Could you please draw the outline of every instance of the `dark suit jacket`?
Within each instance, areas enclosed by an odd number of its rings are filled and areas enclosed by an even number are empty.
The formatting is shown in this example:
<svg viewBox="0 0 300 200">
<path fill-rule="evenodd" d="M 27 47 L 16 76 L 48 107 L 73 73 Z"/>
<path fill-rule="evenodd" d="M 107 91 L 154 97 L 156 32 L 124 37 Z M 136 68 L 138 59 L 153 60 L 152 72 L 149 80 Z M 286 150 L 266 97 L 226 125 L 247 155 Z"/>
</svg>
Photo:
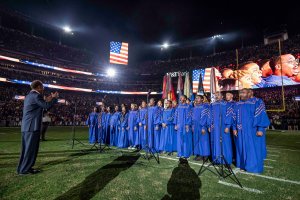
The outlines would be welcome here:
<svg viewBox="0 0 300 200">
<path fill-rule="evenodd" d="M 26 97 L 24 102 L 23 115 L 21 128 L 21 132 L 27 132 L 40 131 L 41 129 L 41 125 L 42 119 L 43 109 L 48 109 L 54 105 L 56 102 L 57 104 L 57 99 L 52 99 L 52 101 L 48 102 L 44 100 L 42 95 L 37 93 L 36 91 L 31 91 Z"/>
</svg>

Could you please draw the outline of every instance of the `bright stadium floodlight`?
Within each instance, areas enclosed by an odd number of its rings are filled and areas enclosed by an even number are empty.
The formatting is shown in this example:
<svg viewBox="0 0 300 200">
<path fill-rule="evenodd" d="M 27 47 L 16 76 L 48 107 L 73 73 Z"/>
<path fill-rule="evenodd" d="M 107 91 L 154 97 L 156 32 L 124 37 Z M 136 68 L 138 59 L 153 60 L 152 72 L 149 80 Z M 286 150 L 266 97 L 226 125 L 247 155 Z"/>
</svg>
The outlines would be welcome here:
<svg viewBox="0 0 300 200">
<path fill-rule="evenodd" d="M 166 49 L 170 46 L 169 45 L 166 41 L 162 46 L 162 48 Z"/>
<path fill-rule="evenodd" d="M 111 68 L 110 68 L 108 69 L 107 69 L 106 73 L 108 77 L 113 77 L 117 74 L 116 73 L 115 69 Z"/>
<path fill-rule="evenodd" d="M 63 29 L 66 33 L 71 33 L 72 35 L 72 29 L 68 26 L 64 26 Z"/>
</svg>

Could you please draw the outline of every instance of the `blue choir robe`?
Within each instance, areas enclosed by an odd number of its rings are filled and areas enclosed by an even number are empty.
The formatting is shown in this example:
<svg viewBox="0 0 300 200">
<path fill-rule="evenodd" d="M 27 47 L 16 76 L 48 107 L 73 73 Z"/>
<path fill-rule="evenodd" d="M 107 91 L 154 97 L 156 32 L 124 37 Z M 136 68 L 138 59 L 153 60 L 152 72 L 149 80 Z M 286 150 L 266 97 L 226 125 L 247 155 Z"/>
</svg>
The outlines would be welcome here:
<svg viewBox="0 0 300 200">
<path fill-rule="evenodd" d="M 156 114 L 157 107 L 155 106 L 149 106 L 147 109 L 147 122 L 148 120 L 147 127 L 148 141 L 148 145 L 150 149 L 152 149 L 154 148 L 153 144 L 154 146 L 154 131 L 155 127 L 154 123 Z M 159 151 L 155 149 L 154 149 L 155 151 Z"/>
<path fill-rule="evenodd" d="M 209 104 L 205 103 L 198 105 L 194 104 L 196 105 L 193 107 L 193 115 L 192 120 L 193 124 L 192 124 L 194 132 L 193 133 L 193 149 L 194 155 L 201 156 L 209 156 L 210 154 L 210 140 L 208 130 L 209 125 L 208 121 L 209 117 Z M 206 134 L 202 134 L 202 130 L 204 130 Z"/>
<path fill-rule="evenodd" d="M 98 135 L 98 113 L 94 112 L 90 113 L 86 122 L 86 123 L 89 127 L 89 143 L 94 144 L 92 143 L 96 143 Z"/>
<path fill-rule="evenodd" d="M 183 104 L 179 104 L 175 112 L 174 123 L 177 127 L 177 155 L 180 157 L 189 158 L 192 154 L 192 126 L 191 128 L 192 122 L 192 111 L 191 106 L 185 103 Z"/>
<path fill-rule="evenodd" d="M 256 103 L 256 108 L 254 120 L 254 126 L 257 127 L 257 131 L 261 131 L 263 132 L 263 136 L 261 137 L 261 141 L 260 141 L 263 159 L 266 159 L 267 155 L 266 142 L 266 129 L 270 124 L 270 122 L 267 113 L 266 115 L 265 105 L 262 99 L 254 97 L 253 99 Z"/>
<path fill-rule="evenodd" d="M 169 108 L 164 110 L 162 116 L 162 123 L 166 124 L 166 127 L 162 127 L 160 143 L 160 149 L 161 151 L 165 151 L 170 153 L 173 152 L 173 147 L 174 127 L 174 118 L 175 112 L 173 108 Z"/>
<path fill-rule="evenodd" d="M 110 146 L 115 146 L 117 145 L 117 141 L 119 129 L 120 112 L 116 112 L 114 113 L 113 113 L 110 119 Z"/>
<path fill-rule="evenodd" d="M 160 149 L 160 145 L 161 129 L 161 123 L 162 119 L 163 107 L 157 107 L 155 114 L 154 125 L 155 126 L 154 131 L 154 149 L 155 147 L 156 151 L 159 151 Z"/>
<path fill-rule="evenodd" d="M 104 112 L 100 112 L 98 115 L 98 142 L 105 143 L 106 139 L 105 141 L 106 137 L 106 130 L 105 126 L 106 122 L 106 113 Z"/>
<path fill-rule="evenodd" d="M 125 148 L 128 147 L 128 129 L 127 131 L 128 125 L 128 118 L 129 114 L 127 112 L 125 115 L 121 114 L 120 119 L 120 130 L 117 147 L 121 148 Z"/>
<path fill-rule="evenodd" d="M 136 142 L 136 139 L 138 139 L 138 111 L 136 110 L 131 110 L 130 112 L 129 110 L 128 125 L 128 134 L 129 142 L 129 146 L 133 146 L 138 145 L 138 142 Z"/>
<path fill-rule="evenodd" d="M 256 99 L 251 98 L 250 100 L 237 102 L 234 108 L 233 127 L 234 130 L 237 130 L 238 134 L 236 138 L 236 166 L 249 172 L 258 173 L 263 173 L 264 158 L 265 140 L 263 137 L 258 137 L 256 134 L 257 131 L 261 131 L 265 134 L 265 129 L 269 124 L 269 120 L 265 111 L 264 105 L 262 101 L 256 101 Z"/>
<path fill-rule="evenodd" d="M 229 165 L 232 163 L 232 159 L 233 155 L 232 150 L 232 141 L 230 131 L 227 133 L 225 133 L 225 128 L 226 128 L 230 129 L 231 125 L 231 117 L 233 110 L 233 106 L 234 104 L 221 100 L 222 101 L 217 101 L 213 103 L 210 105 L 209 118 L 211 133 L 211 151 L 212 159 L 217 163 L 226 164 L 222 161 L 221 163 L 220 156 L 223 149 L 223 154 L 225 159 Z M 222 145 L 223 147 L 221 151 L 221 149 L 220 136 L 222 136 Z"/>
<path fill-rule="evenodd" d="M 105 118 L 105 131 L 106 135 L 105 142 L 106 144 L 110 144 L 110 119 L 112 115 L 112 113 L 106 113 Z"/>
<path fill-rule="evenodd" d="M 172 144 L 173 148 L 173 152 L 177 152 L 177 130 L 175 130 L 175 127 L 174 127 L 173 134 L 173 138 L 172 142 L 173 146 Z M 177 105 L 174 109 L 173 107 L 174 111 L 174 120 L 175 118 L 175 114 L 177 109 Z M 173 122 L 174 125 L 175 126 L 175 125 Z"/>
<path fill-rule="evenodd" d="M 140 139 L 139 143 L 140 143 L 142 148 L 145 148 L 146 144 L 146 132 L 147 134 L 146 127 L 146 122 L 147 108 L 141 108 L 139 111 L 138 119 L 138 123 L 142 125 L 139 125 L 139 132 L 138 134 Z"/>
</svg>

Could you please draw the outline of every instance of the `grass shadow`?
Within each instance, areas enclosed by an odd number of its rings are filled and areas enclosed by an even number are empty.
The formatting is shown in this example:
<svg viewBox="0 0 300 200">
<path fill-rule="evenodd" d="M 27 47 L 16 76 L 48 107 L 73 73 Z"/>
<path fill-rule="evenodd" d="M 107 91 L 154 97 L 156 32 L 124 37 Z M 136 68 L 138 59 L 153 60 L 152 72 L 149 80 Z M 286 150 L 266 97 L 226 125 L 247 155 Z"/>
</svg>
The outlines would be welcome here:
<svg viewBox="0 0 300 200">
<path fill-rule="evenodd" d="M 139 158 L 141 156 L 134 154 L 135 155 L 129 154 L 127 155 L 123 155 L 117 158 L 110 163 L 104 166 L 91 174 L 85 178 L 85 180 L 77 185 L 68 190 L 68 191 L 55 199 L 60 200 L 67 200 L 76 199 L 87 200 L 92 198 L 100 191 L 111 181 L 118 176 L 121 172 L 126 170 L 133 166 Z"/>
<path fill-rule="evenodd" d="M 196 200 L 200 199 L 200 195 L 201 181 L 199 177 L 196 172 L 192 169 L 186 160 L 180 160 L 180 161 L 178 165 L 173 171 L 171 177 L 168 182 L 167 189 L 168 194 L 165 195 L 162 199 L 163 200 L 174 199 L 183 200 Z"/>
</svg>

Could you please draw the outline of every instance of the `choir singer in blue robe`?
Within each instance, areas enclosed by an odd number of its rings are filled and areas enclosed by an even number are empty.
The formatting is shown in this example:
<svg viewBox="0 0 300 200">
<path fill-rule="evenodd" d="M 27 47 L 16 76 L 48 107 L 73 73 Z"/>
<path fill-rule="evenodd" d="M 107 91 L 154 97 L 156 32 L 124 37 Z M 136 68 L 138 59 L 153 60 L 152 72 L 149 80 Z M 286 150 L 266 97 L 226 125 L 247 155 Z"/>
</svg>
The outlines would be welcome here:
<svg viewBox="0 0 300 200">
<path fill-rule="evenodd" d="M 231 117 L 233 110 L 233 104 L 225 101 L 224 102 L 222 93 L 218 92 L 215 95 L 216 101 L 212 103 L 211 102 L 209 114 L 210 113 L 209 119 L 210 123 L 211 141 L 211 150 L 212 158 L 215 163 L 222 164 L 231 164 L 233 155 L 232 150 L 232 142 L 230 133 L 231 121 Z M 227 163 L 221 160 L 222 153 Z M 221 141 L 221 136 L 222 138 L 222 144 Z M 221 148 L 222 145 L 222 150 Z"/>
<path fill-rule="evenodd" d="M 160 150 L 168 153 L 168 155 L 171 155 L 173 152 L 173 145 L 174 139 L 173 141 L 174 129 L 174 110 L 172 107 L 172 101 L 168 100 L 166 103 L 166 109 L 164 109 L 162 116 L 162 128 L 160 144 Z"/>
<path fill-rule="evenodd" d="M 110 119 L 110 146 L 117 146 L 118 137 L 119 133 L 119 125 L 120 117 L 119 106 L 117 105 L 115 105 L 114 110 L 115 111 L 112 115 Z"/>
<path fill-rule="evenodd" d="M 128 149 L 136 149 L 134 148 L 138 145 L 138 141 L 137 143 L 136 140 L 138 136 L 138 114 L 137 105 L 135 104 L 131 104 L 131 111 L 129 112 L 128 121 L 128 133 L 129 145 Z"/>
<path fill-rule="evenodd" d="M 146 101 L 142 101 L 141 108 L 139 111 L 138 119 L 139 127 L 139 136 L 140 140 L 141 148 L 145 148 L 147 140 L 146 142 L 147 137 L 146 139 L 147 130 L 146 123 L 147 118 L 146 120 L 147 112 L 147 105 Z"/>
<path fill-rule="evenodd" d="M 186 102 L 187 97 L 185 95 L 181 95 L 180 98 L 180 103 L 176 110 L 174 120 L 175 128 L 177 131 L 177 152 L 178 157 L 185 159 L 188 159 L 192 154 L 192 126 L 191 128 L 192 122 L 192 110 L 190 106 Z"/>
<path fill-rule="evenodd" d="M 128 115 L 127 110 L 125 106 L 122 106 L 122 110 L 120 118 L 120 127 L 119 134 L 118 143 L 117 147 L 121 148 L 125 148 L 128 147 Z"/>
<path fill-rule="evenodd" d="M 266 113 L 264 105 L 262 101 L 258 101 L 253 98 L 249 98 L 249 89 L 243 89 L 240 93 L 241 101 L 237 102 L 234 111 L 234 121 L 233 132 L 237 139 L 236 138 L 237 155 L 236 164 L 238 168 L 254 173 L 263 173 L 264 157 L 265 141 L 263 137 L 266 128 L 269 124 L 269 120 Z"/>
<path fill-rule="evenodd" d="M 161 125 L 163 109 L 165 109 L 162 106 L 162 102 L 160 99 L 157 103 L 157 107 L 154 118 L 154 127 L 155 125 L 154 134 L 154 148 L 158 151 L 160 151 L 160 147 L 161 131 Z"/>
<path fill-rule="evenodd" d="M 154 125 L 155 118 L 157 107 L 155 106 L 155 102 L 154 98 L 151 98 L 149 102 L 149 105 L 147 109 L 147 126 L 148 140 L 148 144 L 149 148 L 154 150 L 155 152 L 159 150 L 157 149 L 155 149 L 154 146 L 154 135 L 155 123 Z"/>
<path fill-rule="evenodd" d="M 192 123 L 193 131 L 193 145 L 194 155 L 196 156 L 194 160 L 198 161 L 203 160 L 201 159 L 206 160 L 207 158 L 210 154 L 210 143 L 208 130 L 209 126 L 208 120 L 209 110 L 209 104 L 205 103 L 203 103 L 204 99 L 204 97 L 200 95 L 196 95 L 195 103 L 193 109 L 193 116 L 192 120 L 193 124 Z"/>
<path fill-rule="evenodd" d="M 88 118 L 86 122 L 87 126 L 88 124 L 89 130 L 89 143 L 92 144 L 96 143 L 98 135 L 98 109 L 99 108 L 95 107 L 93 108 L 93 112 L 89 114 Z"/>
</svg>

